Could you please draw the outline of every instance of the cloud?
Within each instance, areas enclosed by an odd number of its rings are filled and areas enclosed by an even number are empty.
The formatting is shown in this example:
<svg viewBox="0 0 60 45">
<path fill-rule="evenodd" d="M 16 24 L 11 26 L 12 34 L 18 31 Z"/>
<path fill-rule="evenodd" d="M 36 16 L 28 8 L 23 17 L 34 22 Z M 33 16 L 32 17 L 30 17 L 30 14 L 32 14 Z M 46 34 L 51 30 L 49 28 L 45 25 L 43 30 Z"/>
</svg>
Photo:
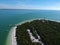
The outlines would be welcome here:
<svg viewBox="0 0 60 45">
<path fill-rule="evenodd" d="M 0 9 L 35 9 L 48 10 L 60 10 L 60 6 L 58 5 L 54 6 L 56 5 L 50 6 L 41 6 L 37 5 L 39 6 L 35 5 L 31 5 L 21 4 L 12 5 L 8 4 L 0 4 Z"/>
</svg>

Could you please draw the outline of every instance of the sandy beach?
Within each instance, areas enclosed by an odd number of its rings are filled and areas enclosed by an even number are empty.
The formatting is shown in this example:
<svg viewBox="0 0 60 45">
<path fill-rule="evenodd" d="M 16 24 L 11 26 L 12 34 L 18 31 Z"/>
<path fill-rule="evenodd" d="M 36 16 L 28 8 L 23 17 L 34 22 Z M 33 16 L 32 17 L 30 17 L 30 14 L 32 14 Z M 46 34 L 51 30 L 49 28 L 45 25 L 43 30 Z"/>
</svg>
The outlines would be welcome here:
<svg viewBox="0 0 60 45">
<path fill-rule="evenodd" d="M 16 39 L 15 34 L 16 36 L 16 27 L 14 27 L 12 31 L 12 35 L 11 36 L 12 40 L 11 44 L 12 42 L 12 45 L 17 45 Z"/>
<path fill-rule="evenodd" d="M 7 43 L 6 45 L 17 45 L 15 34 L 16 34 L 16 26 L 14 27 L 12 27 L 11 31 L 10 31 L 8 36 Z"/>
</svg>

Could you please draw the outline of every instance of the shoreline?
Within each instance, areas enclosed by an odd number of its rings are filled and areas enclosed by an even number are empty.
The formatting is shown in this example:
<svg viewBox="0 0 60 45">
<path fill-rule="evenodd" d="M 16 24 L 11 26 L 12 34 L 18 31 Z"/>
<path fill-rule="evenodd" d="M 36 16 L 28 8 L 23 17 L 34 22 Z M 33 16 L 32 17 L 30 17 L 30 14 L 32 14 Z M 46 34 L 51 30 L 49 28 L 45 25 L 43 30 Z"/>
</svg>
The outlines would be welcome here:
<svg viewBox="0 0 60 45">
<path fill-rule="evenodd" d="M 12 27 L 11 31 L 10 31 L 8 36 L 6 45 L 17 45 L 15 34 L 16 34 L 16 28 L 18 27 L 14 26 L 16 27 Z"/>
<path fill-rule="evenodd" d="M 15 26 L 10 29 L 6 42 L 6 45 L 17 45 L 15 34 L 16 34 L 16 30 L 17 26 L 23 24 L 23 23 L 33 21 L 34 19 L 30 20 L 26 20 L 16 24 Z"/>
<path fill-rule="evenodd" d="M 30 22 L 34 20 L 41 20 L 43 18 L 38 18 L 36 19 L 26 20 L 21 22 L 17 24 L 16 25 L 16 26 L 12 27 L 9 33 L 7 38 L 6 45 L 17 45 L 15 34 L 16 34 L 16 30 L 17 26 L 22 24 L 28 22 Z M 44 19 L 47 20 L 49 20 L 57 22 L 60 22 L 60 21 L 48 19 Z"/>
</svg>

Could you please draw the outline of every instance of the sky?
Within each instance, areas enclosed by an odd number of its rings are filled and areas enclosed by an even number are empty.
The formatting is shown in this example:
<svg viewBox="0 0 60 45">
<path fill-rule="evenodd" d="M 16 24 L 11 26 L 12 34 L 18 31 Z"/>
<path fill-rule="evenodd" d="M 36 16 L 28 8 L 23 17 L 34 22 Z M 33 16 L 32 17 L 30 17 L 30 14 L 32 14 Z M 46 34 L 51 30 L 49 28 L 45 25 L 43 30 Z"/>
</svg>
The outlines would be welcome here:
<svg viewBox="0 0 60 45">
<path fill-rule="evenodd" d="M 60 0 L 0 0 L 0 9 L 35 9 L 48 10 L 60 10 Z"/>
</svg>

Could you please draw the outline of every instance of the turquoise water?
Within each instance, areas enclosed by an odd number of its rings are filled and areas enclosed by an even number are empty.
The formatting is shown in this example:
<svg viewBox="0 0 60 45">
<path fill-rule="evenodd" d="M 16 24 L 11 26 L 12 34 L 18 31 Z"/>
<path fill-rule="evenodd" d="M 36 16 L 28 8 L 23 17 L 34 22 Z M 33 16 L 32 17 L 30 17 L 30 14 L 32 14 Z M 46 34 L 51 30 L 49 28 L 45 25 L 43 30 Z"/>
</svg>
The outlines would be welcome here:
<svg viewBox="0 0 60 45">
<path fill-rule="evenodd" d="M 11 10 L 7 9 L 5 10 L 0 10 L 0 45 L 5 45 L 8 34 L 11 28 L 10 26 L 9 28 L 9 25 L 13 25 L 23 21 L 28 20 L 39 18 L 44 18 L 45 17 L 47 19 L 55 20 L 60 21 L 60 11 L 50 10 L 26 10 L 18 9 L 20 10 L 15 9 L 17 10 L 13 9 L 9 9 Z"/>
</svg>

